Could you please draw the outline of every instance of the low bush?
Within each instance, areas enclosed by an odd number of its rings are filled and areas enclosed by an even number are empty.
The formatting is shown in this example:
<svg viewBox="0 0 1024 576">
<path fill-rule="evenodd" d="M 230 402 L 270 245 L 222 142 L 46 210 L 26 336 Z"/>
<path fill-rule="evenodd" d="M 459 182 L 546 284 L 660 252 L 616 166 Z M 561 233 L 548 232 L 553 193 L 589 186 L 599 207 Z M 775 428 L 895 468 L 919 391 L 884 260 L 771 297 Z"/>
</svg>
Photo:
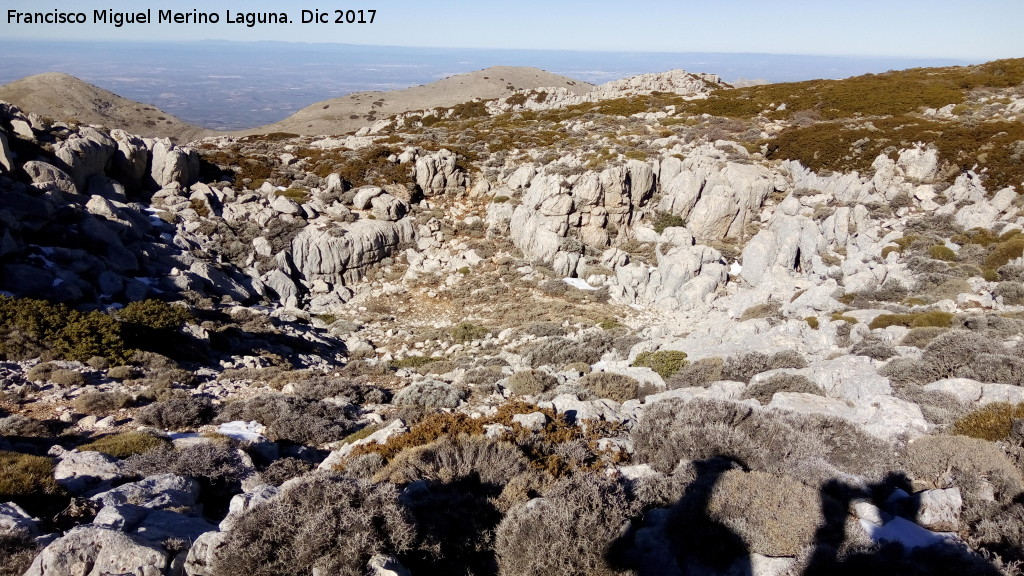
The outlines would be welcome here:
<svg viewBox="0 0 1024 576">
<path fill-rule="evenodd" d="M 119 381 L 127 380 L 139 377 L 140 371 L 134 366 L 121 365 L 110 367 L 107 371 L 107 377 Z"/>
<path fill-rule="evenodd" d="M 724 361 L 718 357 L 711 357 L 698 360 L 682 369 L 666 381 L 668 388 L 673 389 L 687 387 L 704 387 L 712 382 L 723 380 Z"/>
<path fill-rule="evenodd" d="M 671 511 L 666 529 L 673 541 L 705 558 L 710 551 L 719 551 L 721 557 L 710 559 L 718 562 L 728 561 L 738 550 L 769 556 L 795 556 L 806 546 L 812 543 L 820 521 L 821 504 L 818 490 L 805 485 L 787 476 L 755 471 L 748 472 L 732 469 L 699 478 Z M 730 551 L 728 544 L 730 537 L 739 538 L 743 544 Z"/>
<path fill-rule="evenodd" d="M 919 348 L 924 348 L 935 338 L 948 330 L 947 328 L 937 327 L 917 327 L 910 330 L 899 343 L 904 346 L 913 346 Z"/>
<path fill-rule="evenodd" d="M 1024 358 L 1015 355 L 996 353 L 983 353 L 978 355 L 966 366 L 961 368 L 955 373 L 959 376 L 971 378 L 983 382 L 1011 384 L 1019 386 L 1024 385 Z"/>
<path fill-rule="evenodd" d="M 30 437 L 43 438 L 55 435 L 53 431 L 44 423 L 35 419 L 18 414 L 12 414 L 0 418 L 0 437 L 20 437 L 25 438 Z"/>
<path fill-rule="evenodd" d="M 63 387 L 80 387 L 85 385 L 87 381 L 84 375 L 76 370 L 66 369 L 56 369 L 51 372 L 47 378 L 48 382 Z"/>
<path fill-rule="evenodd" d="M 936 244 L 938 245 L 933 245 L 928 248 L 928 255 L 933 259 L 945 261 L 953 261 L 957 260 L 957 255 L 953 250 L 942 244 Z"/>
<path fill-rule="evenodd" d="M 0 558 L 5 558 L 4 562 L 0 562 L 0 576 L 21 576 L 26 573 L 40 549 L 38 545 L 31 539 L 20 536 L 4 534 L 0 534 Z"/>
<path fill-rule="evenodd" d="M 988 441 L 961 435 L 936 435 L 919 438 L 908 444 L 903 460 L 904 469 L 914 477 L 936 486 L 948 483 L 948 476 L 951 472 L 964 479 L 959 485 L 967 497 L 973 497 L 972 489 L 980 488 L 976 480 L 984 478 L 997 488 L 997 497 L 1015 496 L 1020 490 L 1022 485 L 1020 472 L 997 445 Z"/>
<path fill-rule="evenodd" d="M 960 330 L 952 330 L 938 336 L 927 345 L 922 354 L 922 360 L 927 363 L 941 378 L 957 376 L 960 370 L 967 367 L 980 355 L 991 351 L 992 343 L 982 335 L 972 331 Z"/>
<path fill-rule="evenodd" d="M 532 576 L 540 574 L 582 574 L 596 576 L 620 573 L 612 564 L 613 546 L 622 534 L 623 527 L 636 512 L 624 488 L 615 480 L 592 474 L 581 474 L 560 482 L 544 494 L 544 499 L 514 508 L 502 519 L 495 536 L 495 550 L 500 574 L 504 576 Z"/>
<path fill-rule="evenodd" d="M 159 448 L 168 444 L 167 440 L 153 435 L 141 432 L 124 432 L 105 436 L 79 447 L 79 451 L 97 451 L 118 458 L 125 458 Z"/>
<path fill-rule="evenodd" d="M 274 461 L 260 471 L 260 477 L 263 482 L 271 485 L 278 486 L 289 480 L 305 475 L 313 471 L 317 467 L 314 463 L 294 457 L 285 457 Z"/>
<path fill-rule="evenodd" d="M 105 415 L 120 409 L 128 407 L 132 404 L 133 400 L 131 396 L 122 392 L 88 392 L 80 396 L 76 397 L 72 403 L 76 411 L 87 414 L 98 415 Z"/>
<path fill-rule="evenodd" d="M 136 419 L 143 424 L 160 428 L 166 430 L 174 430 L 195 429 L 210 422 L 216 416 L 216 412 L 209 397 L 184 393 L 169 395 L 167 399 L 153 403 L 139 411 Z"/>
<path fill-rule="evenodd" d="M 521 450 L 513 444 L 476 435 L 445 436 L 426 445 L 411 448 L 398 453 L 374 479 L 402 484 L 423 480 L 447 484 L 473 475 L 483 483 L 502 487 L 517 476 L 530 470 L 529 463 Z"/>
<path fill-rule="evenodd" d="M 739 318 L 739 321 L 745 321 L 754 319 L 775 318 L 780 317 L 780 310 L 781 304 L 776 302 L 765 302 L 746 309 Z"/>
<path fill-rule="evenodd" d="M 1004 303 L 1010 305 L 1017 305 L 1024 304 L 1024 285 L 1020 282 L 1000 282 L 996 287 L 994 294 L 1002 298 Z"/>
<path fill-rule="evenodd" d="M 749 385 L 742 395 L 742 399 L 754 398 L 763 404 L 769 404 L 776 392 L 789 392 L 813 394 L 823 396 L 824 394 L 820 387 L 801 374 L 793 374 L 781 373 L 774 375 L 767 379 Z"/>
<path fill-rule="evenodd" d="M 786 368 L 800 369 L 807 366 L 806 360 L 799 353 L 789 350 L 784 350 L 771 355 L 755 352 L 745 354 L 727 359 L 722 367 L 722 379 L 743 382 L 748 382 L 754 375 L 771 370 Z"/>
<path fill-rule="evenodd" d="M 419 406 L 429 408 L 445 408 L 450 409 L 455 408 L 469 395 L 466 390 L 447 383 L 427 380 L 410 385 L 395 393 L 393 403 L 400 406 Z"/>
<path fill-rule="evenodd" d="M 680 351 L 660 350 L 660 351 L 640 353 L 635 359 L 632 365 L 651 368 L 665 379 L 670 378 L 688 365 L 687 356 L 685 352 Z"/>
<path fill-rule="evenodd" d="M 453 341 L 457 343 L 462 343 L 470 341 L 477 340 L 484 338 L 488 332 L 486 328 L 467 322 L 461 322 L 450 330 L 450 335 Z"/>
<path fill-rule="evenodd" d="M 926 327 L 930 327 L 949 328 L 952 324 L 954 317 L 951 313 L 939 311 L 930 311 L 926 312 L 901 314 L 882 314 L 874 318 L 868 326 L 872 329 L 886 328 L 890 326 L 904 326 L 909 328 Z"/>
<path fill-rule="evenodd" d="M 315 474 L 286 487 L 278 497 L 248 509 L 233 527 L 218 554 L 212 572 L 214 576 L 231 576 L 242 573 L 254 576 L 303 576 L 314 572 L 344 576 L 363 576 L 369 561 L 375 554 L 395 554 L 407 550 L 415 539 L 414 527 L 398 502 L 398 494 L 392 484 L 376 484 L 330 474 Z"/>
<path fill-rule="evenodd" d="M 539 370 L 524 370 L 512 374 L 507 380 L 506 385 L 513 395 L 520 396 L 533 395 L 537 395 L 554 388 L 557 384 L 557 379 L 553 376 Z"/>
<path fill-rule="evenodd" d="M 51 458 L 7 451 L 0 451 L 0 501 L 4 502 L 11 501 L 19 502 L 27 497 L 60 494 L 61 490 L 54 477 L 54 464 Z"/>
<path fill-rule="evenodd" d="M 315 400 L 288 395 L 274 394 L 265 394 L 248 399 L 232 402 L 226 405 L 217 419 L 222 422 L 238 420 L 259 422 L 267 427 L 270 439 L 287 441 L 307 445 L 317 445 L 342 439 L 355 428 L 353 408 Z"/>
<path fill-rule="evenodd" d="M 952 429 L 953 433 L 991 441 L 1005 440 L 1010 434 L 1013 420 L 1024 418 L 1024 404 L 1012 404 L 1000 402 L 995 402 L 984 406 L 967 414 L 955 422 Z"/>
<path fill-rule="evenodd" d="M 154 449 L 128 458 L 125 464 L 126 470 L 143 477 L 161 474 L 173 474 L 203 481 L 208 485 L 224 485 L 240 481 L 248 471 L 233 443 L 225 441 L 211 441 L 186 446 L 179 449 L 167 443 L 163 443 Z"/>
<path fill-rule="evenodd" d="M 339 378 L 323 376 L 315 376 L 299 380 L 294 385 L 294 394 L 307 398 L 322 400 L 329 398 L 343 399 L 349 403 L 358 405 L 369 404 L 381 404 L 390 401 L 390 394 L 386 391 L 373 385 L 346 378 Z"/>
<path fill-rule="evenodd" d="M 927 361 L 914 358 L 900 358 L 893 359 L 878 369 L 879 374 L 888 377 L 893 384 L 904 385 L 915 385 L 919 386 L 933 382 L 946 376 L 940 373 L 937 368 Z"/>
<path fill-rule="evenodd" d="M 852 346 L 849 354 L 869 357 L 876 360 L 886 360 L 897 355 L 893 347 L 888 343 L 877 337 L 873 337 L 869 335 Z"/>
<path fill-rule="evenodd" d="M 619 403 L 638 398 L 640 387 L 639 381 L 627 375 L 608 372 L 593 372 L 583 376 L 579 381 L 580 385 L 592 391 L 597 397 L 611 399 Z"/>
</svg>

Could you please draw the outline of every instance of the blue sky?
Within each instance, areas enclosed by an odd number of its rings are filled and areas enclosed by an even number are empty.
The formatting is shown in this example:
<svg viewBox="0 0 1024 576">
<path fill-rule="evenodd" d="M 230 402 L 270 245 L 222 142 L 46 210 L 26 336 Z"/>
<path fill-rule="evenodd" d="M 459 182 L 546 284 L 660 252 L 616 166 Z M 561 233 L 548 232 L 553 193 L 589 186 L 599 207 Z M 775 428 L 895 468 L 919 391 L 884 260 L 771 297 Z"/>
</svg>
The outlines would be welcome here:
<svg viewBox="0 0 1024 576">
<path fill-rule="evenodd" d="M 1024 3 L 1020 0 L 862 0 L 838 2 L 799 0 L 674 0 L 523 0 L 509 1 L 423 0 L 365 0 L 358 2 L 249 0 L 236 2 L 164 0 L 160 2 L 122 0 L 6 0 L 0 17 L 0 38 L 17 39 L 176 40 L 218 39 L 248 41 L 269 40 L 411 46 L 579 50 L 694 52 L 741 52 L 791 54 L 938 57 L 979 60 L 1024 56 L 1024 35 L 1019 31 L 1024 18 Z M 138 25 L 115 28 L 110 25 L 20 25 L 9 23 L 7 10 L 51 13 L 54 9 L 86 13 L 91 20 L 93 10 L 137 11 L 148 8 L 219 12 L 221 23 L 214 25 Z M 225 23 L 225 11 L 238 12 L 284 11 L 297 20 L 303 8 L 331 13 L 335 8 L 377 9 L 375 24 L 302 24 L 249 26 Z"/>
</svg>

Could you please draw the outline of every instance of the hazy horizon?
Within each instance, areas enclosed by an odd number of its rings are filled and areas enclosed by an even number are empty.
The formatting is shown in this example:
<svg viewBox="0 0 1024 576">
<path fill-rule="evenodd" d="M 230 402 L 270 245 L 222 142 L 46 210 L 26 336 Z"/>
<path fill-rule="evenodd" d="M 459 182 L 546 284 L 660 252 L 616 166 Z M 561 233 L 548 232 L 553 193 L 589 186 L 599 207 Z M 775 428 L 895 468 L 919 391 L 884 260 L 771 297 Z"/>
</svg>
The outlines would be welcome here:
<svg viewBox="0 0 1024 576">
<path fill-rule="evenodd" d="M 275 122 L 313 103 L 359 91 L 401 89 L 496 65 L 531 66 L 576 79 L 597 84 L 633 75 L 679 68 L 689 71 L 718 74 L 729 83 L 740 79 L 776 82 L 845 77 L 911 67 L 975 64 L 964 60 L 884 57 L 850 57 L 741 53 L 687 52 L 621 52 L 566 50 L 475 50 L 455 48 L 418 48 L 319 43 L 204 41 L 162 42 L 33 41 L 0 39 L 5 58 L 0 65 L 0 85 L 41 72 L 65 72 L 129 99 L 151 104 L 190 123 L 218 130 L 244 129 Z"/>
</svg>

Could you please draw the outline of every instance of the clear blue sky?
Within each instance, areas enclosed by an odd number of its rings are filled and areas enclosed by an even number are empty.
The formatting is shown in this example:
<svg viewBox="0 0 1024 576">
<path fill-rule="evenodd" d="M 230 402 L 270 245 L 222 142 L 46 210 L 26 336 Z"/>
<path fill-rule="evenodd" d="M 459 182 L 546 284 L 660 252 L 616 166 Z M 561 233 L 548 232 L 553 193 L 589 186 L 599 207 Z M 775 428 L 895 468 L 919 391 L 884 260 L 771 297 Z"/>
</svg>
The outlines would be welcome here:
<svg viewBox="0 0 1024 576">
<path fill-rule="evenodd" d="M 0 17 L 0 39 L 190 40 L 215 39 L 248 41 L 269 40 L 413 46 L 532 49 L 696 52 L 748 52 L 785 54 L 943 57 L 973 60 L 1024 57 L 1024 0 L 775 0 L 567 0 L 475 0 L 302 0 L 295 2 L 263 0 L 190 2 L 186 0 L 141 1 L 121 0 L 5 0 Z M 171 9 L 189 13 L 193 8 L 221 15 L 219 25 L 133 25 L 117 28 L 110 25 L 9 24 L 7 11 L 50 12 L 54 10 L 85 12 L 91 21 L 93 10 L 129 11 Z M 375 24 L 304 24 L 244 26 L 225 22 L 225 12 L 284 12 L 298 21 L 302 9 L 328 11 L 353 8 L 377 9 Z"/>
</svg>

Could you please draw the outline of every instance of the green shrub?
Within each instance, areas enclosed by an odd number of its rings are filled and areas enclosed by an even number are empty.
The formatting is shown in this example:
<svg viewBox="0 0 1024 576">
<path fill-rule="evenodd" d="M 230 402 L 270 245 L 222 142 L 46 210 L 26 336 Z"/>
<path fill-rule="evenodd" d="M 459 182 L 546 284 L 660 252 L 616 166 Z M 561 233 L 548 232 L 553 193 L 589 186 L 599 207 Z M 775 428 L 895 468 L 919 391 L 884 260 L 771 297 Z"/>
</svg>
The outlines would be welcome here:
<svg viewBox="0 0 1024 576">
<path fill-rule="evenodd" d="M 0 437 L 30 437 L 43 438 L 53 436 L 54 433 L 47 424 L 38 420 L 19 414 L 11 414 L 6 416 L 0 417 Z"/>
<path fill-rule="evenodd" d="M 640 387 L 639 381 L 627 375 L 607 372 L 592 372 L 585 375 L 579 380 L 579 384 L 590 390 L 600 398 L 607 398 L 619 402 L 623 402 L 637 398 Z"/>
<path fill-rule="evenodd" d="M 685 226 L 685 222 L 680 216 L 673 214 L 659 212 L 653 224 L 653 229 L 660 235 L 667 227 L 681 227 Z"/>
<path fill-rule="evenodd" d="M 660 375 L 666 380 L 688 365 L 687 356 L 685 352 L 668 350 L 660 350 L 660 351 L 640 353 L 635 359 L 632 366 L 646 367 L 650 368 Z"/>
<path fill-rule="evenodd" d="M 84 362 L 95 356 L 103 356 L 112 362 L 125 363 L 130 356 L 130 351 L 126 348 L 122 333 L 122 324 L 112 317 L 99 311 L 92 311 L 84 314 L 72 313 L 67 321 L 54 336 L 52 345 L 54 353 L 63 358 Z"/>
<path fill-rule="evenodd" d="M 141 454 L 168 444 L 166 439 L 142 432 L 125 432 L 105 436 L 79 447 L 79 451 L 96 451 L 117 458 L 126 458 L 137 454 Z"/>
<path fill-rule="evenodd" d="M 60 494 L 61 490 L 54 477 L 54 464 L 50 458 L 0 450 L 0 501 L 19 500 L 27 496 Z"/>
<path fill-rule="evenodd" d="M 141 374 L 135 366 L 120 365 L 118 366 L 113 366 L 107 370 L 107 377 L 116 380 L 121 381 L 136 378 Z"/>
<path fill-rule="evenodd" d="M 394 554 L 405 551 L 414 542 L 415 530 L 398 501 L 398 495 L 393 484 L 375 484 L 335 475 L 317 474 L 289 485 L 278 497 L 252 507 L 241 515 L 216 556 L 212 572 L 213 576 L 231 576 L 242 573 L 254 576 L 301 576 L 316 572 L 341 576 L 362 576 L 374 554 Z"/>
<path fill-rule="evenodd" d="M 911 328 L 926 327 L 930 327 L 949 328 L 952 324 L 954 317 L 952 313 L 937 311 L 928 311 L 927 312 L 900 314 L 882 314 L 873 319 L 869 325 L 870 329 L 886 328 L 890 326 L 903 326 Z"/>
<path fill-rule="evenodd" d="M 818 318 L 813 316 L 809 316 L 804 319 L 807 324 L 811 329 L 816 330 L 819 328 L 819 322 Z"/>
<path fill-rule="evenodd" d="M 192 315 L 188 309 L 182 306 L 175 306 L 159 300 L 149 299 L 130 303 L 117 313 L 117 317 L 124 322 L 157 330 L 169 330 L 174 331 L 182 328 L 185 324 L 194 320 Z"/>
<path fill-rule="evenodd" d="M 951 249 L 944 245 L 940 244 L 929 246 L 928 253 L 931 258 L 944 261 L 957 261 L 957 254 Z"/>
<path fill-rule="evenodd" d="M 445 360 L 446 358 L 442 357 L 422 356 L 408 356 L 404 358 L 391 360 L 389 363 L 390 366 L 397 369 L 404 368 L 419 368 L 431 363 Z"/>
<path fill-rule="evenodd" d="M 457 343 L 463 343 L 469 341 L 481 339 L 485 337 L 488 332 L 486 328 L 467 322 L 461 322 L 451 329 L 450 334 L 453 341 Z"/>
<path fill-rule="evenodd" d="M 996 402 L 984 406 L 971 412 L 956 421 L 953 427 L 953 433 L 993 441 L 1005 440 L 1009 436 L 1013 420 L 1024 418 L 1024 404 L 1013 405 L 1008 403 Z"/>
</svg>

